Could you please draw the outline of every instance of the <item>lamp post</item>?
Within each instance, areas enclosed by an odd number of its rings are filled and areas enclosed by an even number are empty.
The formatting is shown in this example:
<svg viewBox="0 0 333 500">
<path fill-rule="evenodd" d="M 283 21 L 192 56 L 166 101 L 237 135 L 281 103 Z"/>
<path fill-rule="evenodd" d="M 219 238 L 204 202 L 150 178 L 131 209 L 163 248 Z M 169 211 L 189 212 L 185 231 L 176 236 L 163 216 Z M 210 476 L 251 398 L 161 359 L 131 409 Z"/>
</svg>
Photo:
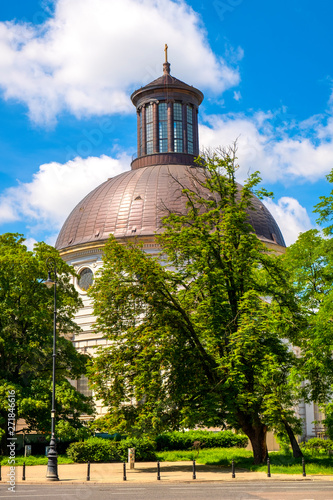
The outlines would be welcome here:
<svg viewBox="0 0 333 500">
<path fill-rule="evenodd" d="M 58 473 L 58 466 L 57 459 L 58 457 L 56 449 L 55 428 L 55 417 L 56 413 L 55 406 L 55 379 L 56 357 L 56 331 L 57 309 L 57 272 L 56 263 L 53 258 L 48 258 L 46 263 L 50 265 L 48 272 L 48 279 L 43 283 L 49 288 L 54 287 L 54 308 L 53 331 L 53 352 L 52 359 L 53 357 L 52 374 L 52 398 L 51 421 L 51 436 L 48 454 L 48 461 L 46 479 L 55 481 L 59 480 Z M 54 279 L 51 278 L 52 266 L 53 268 Z"/>
</svg>

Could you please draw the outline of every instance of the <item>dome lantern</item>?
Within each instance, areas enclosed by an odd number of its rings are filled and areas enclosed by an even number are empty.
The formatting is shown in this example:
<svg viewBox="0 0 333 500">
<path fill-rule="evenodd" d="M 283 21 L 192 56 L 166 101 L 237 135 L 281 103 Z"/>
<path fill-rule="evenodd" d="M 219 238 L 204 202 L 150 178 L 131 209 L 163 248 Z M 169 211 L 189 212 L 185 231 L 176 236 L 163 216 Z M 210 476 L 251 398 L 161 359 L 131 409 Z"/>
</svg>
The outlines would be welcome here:
<svg viewBox="0 0 333 500">
<path fill-rule="evenodd" d="M 165 45 L 165 61 L 163 65 L 163 75 L 147 85 L 137 90 L 132 94 L 131 99 L 137 110 L 137 157 L 133 161 L 131 167 L 133 169 L 159 164 L 181 164 L 194 165 L 194 158 L 199 155 L 198 120 L 198 108 L 204 98 L 201 91 L 171 76 L 170 71 L 170 64 L 167 59 L 167 45 Z"/>
</svg>

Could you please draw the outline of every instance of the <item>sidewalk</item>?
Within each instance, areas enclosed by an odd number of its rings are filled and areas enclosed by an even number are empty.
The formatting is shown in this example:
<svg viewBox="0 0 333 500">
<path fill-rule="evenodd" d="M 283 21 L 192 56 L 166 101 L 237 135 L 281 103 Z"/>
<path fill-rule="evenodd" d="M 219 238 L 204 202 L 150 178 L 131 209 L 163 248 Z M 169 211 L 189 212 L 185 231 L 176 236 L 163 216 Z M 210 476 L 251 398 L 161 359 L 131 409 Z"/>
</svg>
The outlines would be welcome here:
<svg viewBox="0 0 333 500">
<path fill-rule="evenodd" d="M 260 480 L 267 481 L 277 480 L 290 481 L 333 481 L 333 475 L 329 476 L 310 475 L 303 478 L 301 469 L 298 475 L 274 474 L 274 469 L 271 470 L 272 477 L 268 478 L 265 472 L 250 472 L 236 469 L 236 477 L 232 478 L 231 470 L 218 467 L 196 464 L 196 480 L 193 479 L 192 462 L 160 462 L 160 476 L 162 482 L 183 482 L 240 481 L 256 481 Z M 46 481 L 46 465 L 40 466 L 26 466 L 25 474 L 26 480 L 22 481 L 23 466 L 17 466 L 15 473 L 15 482 L 29 484 L 81 484 L 87 482 L 87 464 L 59 464 L 58 469 L 59 481 Z M 109 464 L 90 464 L 90 483 L 94 484 L 105 483 L 123 483 L 123 464 L 119 463 Z M 134 484 L 151 483 L 157 481 L 157 465 L 153 463 L 145 463 L 137 462 L 134 469 L 130 470 L 126 463 L 126 482 Z M 2 466 L 2 480 L 0 484 L 5 484 L 9 478 L 9 467 Z"/>
</svg>

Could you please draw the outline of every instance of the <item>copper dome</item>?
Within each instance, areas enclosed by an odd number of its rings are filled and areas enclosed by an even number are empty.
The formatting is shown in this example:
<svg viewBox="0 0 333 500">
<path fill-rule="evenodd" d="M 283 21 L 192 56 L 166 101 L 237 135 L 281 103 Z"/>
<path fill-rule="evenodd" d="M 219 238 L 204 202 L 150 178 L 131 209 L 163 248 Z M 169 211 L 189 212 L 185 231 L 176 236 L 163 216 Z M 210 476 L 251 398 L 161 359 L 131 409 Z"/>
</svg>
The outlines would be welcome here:
<svg viewBox="0 0 333 500">
<path fill-rule="evenodd" d="M 203 98 L 201 91 L 175 78 L 170 75 L 170 65 L 167 60 L 167 44 L 165 50 L 166 59 L 163 65 L 163 75 L 149 84 L 135 91 L 131 97 L 137 111 L 138 156 L 132 161 L 131 170 L 108 180 L 90 193 L 78 204 L 69 216 L 61 230 L 56 243 L 56 249 L 63 250 L 91 243 L 103 242 L 112 234 L 117 238 L 140 237 L 154 237 L 155 233 L 161 230 L 161 219 L 168 211 L 186 213 L 186 197 L 182 195 L 180 185 L 190 187 L 193 180 L 191 173 L 195 168 L 198 175 L 203 171 L 195 166 L 195 159 L 199 154 L 198 123 L 198 108 Z M 259 199 L 254 197 L 253 204 L 255 210 L 249 210 L 249 220 L 256 234 L 261 240 L 282 246 L 286 246 L 279 228 L 272 216 Z"/>
<path fill-rule="evenodd" d="M 94 242 L 104 242 L 112 233 L 116 238 L 152 236 L 161 229 L 161 219 L 166 213 L 166 209 L 181 213 L 185 213 L 186 205 L 186 197 L 181 195 L 181 189 L 178 182 L 189 187 L 193 181 L 190 173 L 193 168 L 185 165 L 168 165 L 162 164 L 128 171 L 106 181 L 91 192 L 76 206 L 67 219 L 60 232 L 55 247 L 60 250 Z M 249 210 L 249 220 L 259 238 L 264 241 L 279 245 L 285 246 L 284 239 L 278 226 L 271 214 L 258 198 L 254 197 L 253 204 L 254 210 Z"/>
</svg>

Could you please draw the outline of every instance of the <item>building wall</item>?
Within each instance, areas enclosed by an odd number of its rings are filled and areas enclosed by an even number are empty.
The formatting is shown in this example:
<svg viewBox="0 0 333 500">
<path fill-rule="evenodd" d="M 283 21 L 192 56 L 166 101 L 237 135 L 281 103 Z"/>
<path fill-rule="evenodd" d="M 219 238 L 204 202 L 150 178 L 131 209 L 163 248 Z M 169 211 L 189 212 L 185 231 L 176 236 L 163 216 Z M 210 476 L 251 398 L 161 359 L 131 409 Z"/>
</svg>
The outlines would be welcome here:
<svg viewBox="0 0 333 500">
<path fill-rule="evenodd" d="M 108 346 L 108 341 L 102 337 L 103 336 L 92 328 L 96 318 L 93 313 L 92 301 L 86 292 L 79 287 L 78 279 L 73 277 L 73 283 L 83 303 L 83 307 L 78 312 L 75 317 L 75 320 L 82 330 L 79 334 L 73 336 L 72 341 L 74 346 L 78 351 L 92 356 L 96 356 L 96 348 L 100 346 Z M 78 275 L 83 269 L 88 268 L 92 270 L 95 277 L 103 266 L 102 257 L 102 247 L 92 248 L 88 245 L 77 250 L 62 254 L 62 258 L 70 265 L 73 266 Z M 150 254 L 156 254 L 160 251 L 158 246 L 150 237 L 144 245 L 144 250 Z M 100 400 L 96 400 L 96 405 L 97 417 L 104 415 L 107 411 Z M 77 382 L 75 384 L 76 388 L 80 388 Z"/>
</svg>

